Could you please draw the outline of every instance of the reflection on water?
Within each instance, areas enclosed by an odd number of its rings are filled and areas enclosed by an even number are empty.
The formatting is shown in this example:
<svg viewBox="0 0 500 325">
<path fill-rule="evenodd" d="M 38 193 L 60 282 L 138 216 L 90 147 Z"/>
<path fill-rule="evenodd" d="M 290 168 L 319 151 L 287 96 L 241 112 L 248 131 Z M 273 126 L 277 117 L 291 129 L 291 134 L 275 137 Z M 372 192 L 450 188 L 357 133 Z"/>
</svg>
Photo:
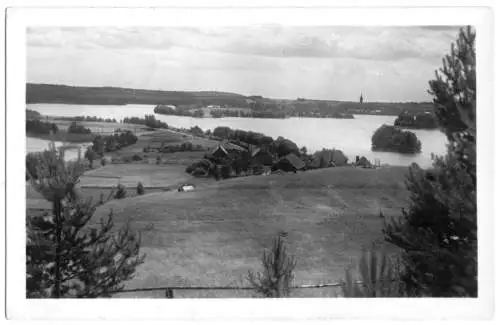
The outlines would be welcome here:
<svg viewBox="0 0 500 325">
<path fill-rule="evenodd" d="M 40 152 L 49 149 L 50 141 L 41 139 L 33 138 L 30 137 L 26 139 L 26 153 L 36 152 Z M 77 159 L 78 155 L 78 147 L 82 147 L 82 157 L 84 153 L 86 148 L 91 143 L 77 144 L 71 144 L 59 142 L 55 142 L 56 149 L 64 145 L 76 146 L 65 150 L 65 157 L 64 155 L 65 160 L 73 160 Z"/>
<path fill-rule="evenodd" d="M 341 150 L 353 161 L 356 155 L 365 156 L 371 160 L 378 158 L 382 164 L 401 165 L 408 165 L 415 161 L 423 167 L 431 166 L 431 152 L 440 155 L 445 154 L 447 138 L 438 130 L 413 130 L 422 143 L 422 153 L 415 155 L 406 155 L 395 153 L 371 151 L 371 137 L 374 131 L 382 124 L 393 124 L 396 116 L 380 116 L 356 115 L 354 119 L 289 118 L 285 119 L 223 118 L 219 119 L 207 118 L 197 119 L 189 117 L 159 115 L 155 113 L 156 118 L 178 128 L 187 128 L 197 125 L 204 130 L 222 126 L 258 132 L 274 137 L 282 136 L 296 142 L 299 147 L 306 146 L 310 152 L 324 148 L 337 148 Z M 146 114 L 153 114 L 154 107 L 150 105 L 78 105 L 56 104 L 30 104 L 26 106 L 45 115 L 74 116 L 84 115 L 120 119 L 129 116 L 142 117 Z"/>
</svg>

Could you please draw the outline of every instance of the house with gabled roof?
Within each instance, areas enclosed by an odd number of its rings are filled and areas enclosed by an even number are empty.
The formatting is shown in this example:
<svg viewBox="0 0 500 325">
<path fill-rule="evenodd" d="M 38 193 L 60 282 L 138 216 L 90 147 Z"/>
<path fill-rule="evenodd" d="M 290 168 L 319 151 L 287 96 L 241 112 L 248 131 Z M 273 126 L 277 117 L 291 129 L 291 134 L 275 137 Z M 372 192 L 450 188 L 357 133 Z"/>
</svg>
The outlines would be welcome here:
<svg viewBox="0 0 500 325">
<path fill-rule="evenodd" d="M 305 170 L 306 165 L 298 156 L 293 153 L 291 153 L 281 158 L 277 163 L 273 165 L 273 170 L 277 170 L 290 171 L 296 172 L 300 170 Z"/>
<path fill-rule="evenodd" d="M 260 164 L 266 166 L 272 166 L 274 162 L 274 159 L 272 155 L 268 152 L 257 147 L 256 149 L 255 147 L 251 153 L 252 162 L 258 164 Z"/>
</svg>

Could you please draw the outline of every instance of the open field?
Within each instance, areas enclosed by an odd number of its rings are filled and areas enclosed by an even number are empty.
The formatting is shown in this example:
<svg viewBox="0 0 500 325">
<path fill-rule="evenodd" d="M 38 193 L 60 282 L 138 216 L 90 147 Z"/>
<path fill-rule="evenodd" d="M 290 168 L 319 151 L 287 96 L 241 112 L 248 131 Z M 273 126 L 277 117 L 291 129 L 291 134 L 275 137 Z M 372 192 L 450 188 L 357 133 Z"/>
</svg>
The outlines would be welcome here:
<svg viewBox="0 0 500 325">
<path fill-rule="evenodd" d="M 127 196 L 135 196 L 137 183 L 142 182 L 147 193 L 176 190 L 179 185 L 183 183 L 200 184 L 213 181 L 210 179 L 205 179 L 195 178 L 184 172 L 185 167 L 178 165 L 133 164 L 111 164 L 88 171 L 81 177 L 78 186 L 78 191 L 83 198 L 92 198 L 96 203 L 99 199 L 102 192 L 106 199 L 110 193 L 115 189 L 118 184 L 124 185 L 127 189 Z M 32 189 L 27 184 L 27 207 L 30 209 L 50 209 L 50 203 L 43 198 L 42 195 Z"/>
<path fill-rule="evenodd" d="M 90 129 L 94 133 L 101 133 L 106 134 L 113 133 L 115 129 L 130 130 L 139 135 L 144 133 L 148 131 L 147 127 L 143 125 L 120 123 L 105 122 L 79 121 L 76 123 Z M 62 120 L 54 119 L 50 121 L 54 123 L 61 129 L 67 130 L 70 125 L 73 121 L 68 121 Z"/>
<path fill-rule="evenodd" d="M 114 187 L 119 183 L 128 188 L 134 188 L 140 180 L 146 188 L 151 187 L 161 187 L 165 188 L 173 186 L 180 183 L 192 181 L 193 177 L 186 173 L 183 166 L 162 165 L 142 164 L 111 164 L 97 169 L 86 172 L 80 179 L 79 186 L 83 188 L 90 187 L 99 187 L 103 188 L 110 187 Z"/>
<path fill-rule="evenodd" d="M 170 130 L 160 130 L 141 135 L 136 143 L 114 152 L 106 153 L 107 158 L 129 156 L 134 154 L 146 155 L 150 163 L 154 164 L 157 155 L 162 156 L 162 163 L 173 165 L 177 165 L 186 166 L 202 158 L 206 152 L 218 144 L 218 141 L 199 137 Z M 189 151 L 169 153 L 151 153 L 143 154 L 143 147 L 160 147 L 163 143 L 166 145 L 178 145 L 189 141 L 195 146 L 200 145 L 207 150 L 207 151 Z"/>
<path fill-rule="evenodd" d="M 84 143 L 92 142 L 95 137 L 95 134 L 82 134 L 68 133 L 65 129 L 61 129 L 55 134 L 44 134 L 28 132 L 26 133 L 26 137 L 41 139 L 46 140 L 52 140 L 58 142 Z"/>
<path fill-rule="evenodd" d="M 367 170 L 347 167 L 326 169 L 296 174 L 251 177 L 199 184 L 194 192 L 159 192 L 121 200 L 114 200 L 99 208 L 95 217 L 105 215 L 111 208 L 114 212 L 116 226 L 130 220 L 133 228 L 142 232 L 143 250 L 147 254 L 146 263 L 138 269 L 135 278 L 128 283 L 127 288 L 136 288 L 166 286 L 221 285 L 247 285 L 245 278 L 248 270 L 260 270 L 260 258 L 263 248 L 268 246 L 278 231 L 287 231 L 290 251 L 297 257 L 296 285 L 336 282 L 343 277 L 345 268 L 355 260 L 363 248 L 378 247 L 385 245 L 381 233 L 382 220 L 378 217 L 381 210 L 387 217 L 398 216 L 402 207 L 407 204 L 407 193 L 404 189 L 406 168 L 391 167 L 374 170 Z M 331 295 L 334 289 L 304 289 L 307 295 Z M 211 294 L 207 293 L 184 292 L 185 297 Z"/>
</svg>

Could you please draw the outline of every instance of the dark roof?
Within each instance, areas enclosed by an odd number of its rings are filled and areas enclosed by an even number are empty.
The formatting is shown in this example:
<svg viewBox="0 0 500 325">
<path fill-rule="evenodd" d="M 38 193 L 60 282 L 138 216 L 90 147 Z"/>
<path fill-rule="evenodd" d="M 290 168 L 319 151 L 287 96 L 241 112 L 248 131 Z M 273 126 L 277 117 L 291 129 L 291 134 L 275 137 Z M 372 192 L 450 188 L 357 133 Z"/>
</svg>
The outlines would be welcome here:
<svg viewBox="0 0 500 325">
<path fill-rule="evenodd" d="M 261 150 L 260 148 L 256 148 L 254 149 L 253 149 L 251 153 L 252 157 L 256 157 L 255 156 L 262 151 Z"/>
<path fill-rule="evenodd" d="M 221 146 L 222 146 L 227 150 L 247 151 L 246 149 L 240 146 L 233 143 L 227 142 L 220 145 Z"/>
<path fill-rule="evenodd" d="M 298 157 L 295 154 L 291 153 L 285 156 L 280 159 L 280 162 L 287 162 L 291 164 L 294 168 L 298 170 L 303 168 L 305 167 L 305 163 Z"/>
<path fill-rule="evenodd" d="M 223 147 L 225 146 L 219 145 L 212 151 L 212 154 L 214 154 L 218 151 L 220 150 L 227 155 L 228 153 L 226 149 Z"/>
</svg>

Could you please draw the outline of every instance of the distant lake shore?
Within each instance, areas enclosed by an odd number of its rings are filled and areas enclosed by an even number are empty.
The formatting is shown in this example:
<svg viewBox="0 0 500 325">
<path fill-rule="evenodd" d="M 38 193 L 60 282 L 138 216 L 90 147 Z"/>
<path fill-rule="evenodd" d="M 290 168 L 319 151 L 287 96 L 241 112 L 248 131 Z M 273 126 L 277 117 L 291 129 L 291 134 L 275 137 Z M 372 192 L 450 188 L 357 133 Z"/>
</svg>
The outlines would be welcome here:
<svg viewBox="0 0 500 325">
<path fill-rule="evenodd" d="M 422 144 L 422 153 L 414 155 L 405 155 L 388 152 L 373 152 L 371 146 L 371 138 L 375 130 L 383 124 L 394 125 L 395 116 L 373 115 L 354 115 L 355 119 L 334 119 L 293 117 L 285 119 L 224 118 L 196 118 L 181 116 L 170 116 L 155 114 L 155 117 L 173 127 L 189 129 L 197 125 L 204 131 L 208 129 L 212 130 L 218 126 L 227 126 L 231 128 L 259 132 L 275 138 L 282 136 L 293 141 L 300 147 L 304 146 L 311 152 L 325 148 L 334 148 L 342 150 L 350 161 L 354 161 L 356 156 L 366 156 L 369 160 L 380 159 L 381 163 L 399 166 L 407 166 L 414 162 L 424 167 L 431 167 L 431 153 L 441 155 L 445 153 L 447 140 L 443 133 L 437 130 L 413 130 Z M 43 115 L 58 116 L 96 116 L 104 118 L 114 118 L 118 121 L 131 116 L 142 117 L 146 114 L 153 114 L 154 105 L 109 105 L 105 106 L 93 105 L 39 104 L 28 104 L 26 108 L 38 111 Z"/>
</svg>

